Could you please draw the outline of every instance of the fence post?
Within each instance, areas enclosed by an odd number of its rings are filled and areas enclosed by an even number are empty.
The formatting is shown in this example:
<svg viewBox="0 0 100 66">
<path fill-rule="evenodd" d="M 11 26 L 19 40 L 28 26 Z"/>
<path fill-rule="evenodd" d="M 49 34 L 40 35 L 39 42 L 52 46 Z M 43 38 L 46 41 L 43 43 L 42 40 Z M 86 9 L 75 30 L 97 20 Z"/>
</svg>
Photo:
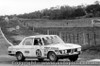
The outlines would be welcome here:
<svg viewBox="0 0 100 66">
<path fill-rule="evenodd" d="M 96 33 L 94 31 L 94 43 L 96 46 Z"/>
<path fill-rule="evenodd" d="M 34 31 L 34 26 L 33 28 L 33 33 Z"/>
<path fill-rule="evenodd" d="M 77 42 L 79 45 L 79 34 L 77 32 Z"/>
<path fill-rule="evenodd" d="M 83 44 L 85 45 L 86 44 L 85 33 L 83 33 Z"/>
<path fill-rule="evenodd" d="M 49 35 L 49 30 L 47 30 L 47 35 Z"/>
<path fill-rule="evenodd" d="M 71 44 L 71 34 L 69 34 L 69 41 Z"/>
<path fill-rule="evenodd" d="M 88 45 L 90 45 L 89 34 L 88 32 L 87 37 Z"/>
<path fill-rule="evenodd" d="M 62 38 L 62 32 L 59 32 L 59 37 Z"/>
</svg>

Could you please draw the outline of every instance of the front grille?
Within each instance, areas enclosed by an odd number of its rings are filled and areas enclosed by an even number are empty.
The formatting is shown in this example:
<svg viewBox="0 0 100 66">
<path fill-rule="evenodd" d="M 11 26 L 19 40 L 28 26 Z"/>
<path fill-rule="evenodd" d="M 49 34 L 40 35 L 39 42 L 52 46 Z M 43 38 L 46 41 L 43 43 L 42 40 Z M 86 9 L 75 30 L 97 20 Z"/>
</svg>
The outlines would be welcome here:
<svg viewBox="0 0 100 66">
<path fill-rule="evenodd" d="M 77 52 L 77 48 L 75 49 L 69 49 L 68 48 L 67 53 L 72 53 Z"/>
<path fill-rule="evenodd" d="M 69 49 L 68 48 L 67 53 L 70 53 L 71 51 L 71 49 Z"/>
<path fill-rule="evenodd" d="M 72 49 L 71 52 L 72 54 L 74 51 L 74 49 Z"/>
<path fill-rule="evenodd" d="M 77 49 L 75 49 L 75 52 L 77 52 Z"/>
</svg>

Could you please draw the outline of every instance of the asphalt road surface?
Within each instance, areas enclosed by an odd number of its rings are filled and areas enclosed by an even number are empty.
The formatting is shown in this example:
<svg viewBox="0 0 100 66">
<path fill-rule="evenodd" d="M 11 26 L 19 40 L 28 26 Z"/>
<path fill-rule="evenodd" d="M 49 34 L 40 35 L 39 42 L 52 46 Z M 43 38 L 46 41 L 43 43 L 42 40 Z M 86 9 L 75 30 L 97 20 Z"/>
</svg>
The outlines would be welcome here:
<svg viewBox="0 0 100 66">
<path fill-rule="evenodd" d="M 20 62 L 16 61 L 16 58 L 11 56 L 5 55 L 0 55 L 0 66 L 100 66 L 100 59 L 93 59 L 89 60 L 85 61 L 87 60 L 82 60 L 85 58 L 80 58 L 75 62 L 71 62 L 67 59 L 60 59 L 58 62 L 54 63 L 56 62 L 51 62 L 47 59 L 46 59 L 42 62 L 40 62 L 36 59 L 26 59 L 26 61 L 22 62 Z"/>
</svg>

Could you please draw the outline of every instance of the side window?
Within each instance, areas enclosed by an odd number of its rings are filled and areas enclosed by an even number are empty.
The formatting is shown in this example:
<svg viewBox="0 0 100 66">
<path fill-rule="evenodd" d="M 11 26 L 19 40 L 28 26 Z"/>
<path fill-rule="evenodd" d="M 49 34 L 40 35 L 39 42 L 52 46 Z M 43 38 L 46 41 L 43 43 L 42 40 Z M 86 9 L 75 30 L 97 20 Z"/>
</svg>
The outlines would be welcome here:
<svg viewBox="0 0 100 66">
<path fill-rule="evenodd" d="M 42 38 L 42 39 L 44 43 L 44 45 L 48 45 L 48 41 L 46 39 Z"/>
<path fill-rule="evenodd" d="M 33 41 L 33 39 L 31 38 L 29 38 L 24 41 L 24 45 L 32 45 Z"/>
<path fill-rule="evenodd" d="M 34 45 L 42 45 L 41 39 L 39 38 L 35 38 L 34 41 Z"/>
</svg>

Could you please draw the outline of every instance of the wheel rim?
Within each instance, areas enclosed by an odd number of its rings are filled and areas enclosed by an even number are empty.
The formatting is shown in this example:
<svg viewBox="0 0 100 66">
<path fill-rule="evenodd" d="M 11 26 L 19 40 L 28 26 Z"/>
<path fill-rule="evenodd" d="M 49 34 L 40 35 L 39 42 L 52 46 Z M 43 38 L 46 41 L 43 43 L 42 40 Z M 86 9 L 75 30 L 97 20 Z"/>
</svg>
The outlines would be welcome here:
<svg viewBox="0 0 100 66">
<path fill-rule="evenodd" d="M 18 60 L 21 60 L 22 58 L 22 54 L 18 54 L 17 57 Z"/>
<path fill-rule="evenodd" d="M 51 53 L 50 58 L 50 60 L 54 61 L 55 59 L 55 54 Z"/>
</svg>

